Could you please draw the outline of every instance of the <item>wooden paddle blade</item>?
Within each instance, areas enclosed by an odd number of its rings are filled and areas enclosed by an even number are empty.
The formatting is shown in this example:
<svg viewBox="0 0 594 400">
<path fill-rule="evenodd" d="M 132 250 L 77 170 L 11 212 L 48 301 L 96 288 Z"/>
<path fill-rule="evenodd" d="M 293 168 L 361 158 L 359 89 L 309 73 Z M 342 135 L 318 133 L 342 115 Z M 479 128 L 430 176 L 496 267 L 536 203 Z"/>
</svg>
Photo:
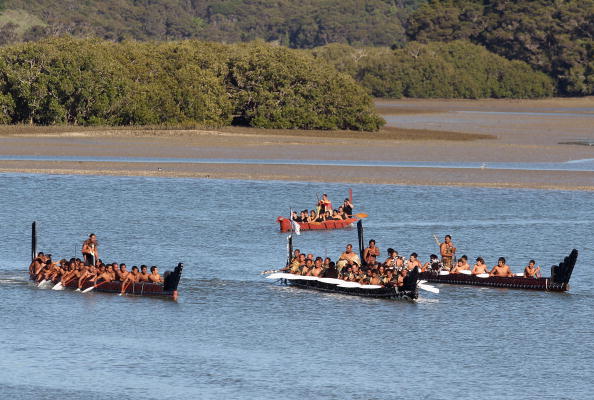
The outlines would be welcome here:
<svg viewBox="0 0 594 400">
<path fill-rule="evenodd" d="M 82 293 L 87 293 L 91 291 L 96 287 L 94 286 L 92 286 L 82 291 Z"/>
<path fill-rule="evenodd" d="M 364 213 L 359 213 L 352 215 L 359 218 L 367 218 L 368 216 L 368 214 Z"/>
<path fill-rule="evenodd" d="M 51 290 L 61 290 L 63 287 L 62 283 L 60 282 L 51 288 L 53 289 Z"/>
<path fill-rule="evenodd" d="M 434 293 L 439 294 L 439 289 L 435 287 L 430 285 L 418 283 L 420 284 L 417 285 L 419 289 L 420 289 Z"/>
</svg>

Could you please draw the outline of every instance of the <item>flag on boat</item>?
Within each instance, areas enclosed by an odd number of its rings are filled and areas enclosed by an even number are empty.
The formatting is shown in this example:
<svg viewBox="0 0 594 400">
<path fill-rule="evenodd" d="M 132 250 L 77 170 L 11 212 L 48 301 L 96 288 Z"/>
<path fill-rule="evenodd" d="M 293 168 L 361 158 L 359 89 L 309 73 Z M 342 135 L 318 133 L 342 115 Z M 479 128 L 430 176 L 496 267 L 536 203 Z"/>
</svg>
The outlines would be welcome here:
<svg viewBox="0 0 594 400">
<path fill-rule="evenodd" d="M 294 232 L 298 235 L 300 235 L 300 226 L 296 221 L 292 220 L 291 220 L 292 228 Z"/>
<path fill-rule="evenodd" d="M 294 232 L 298 235 L 300 235 L 300 226 L 297 222 L 293 220 L 293 211 L 294 210 L 290 209 L 290 215 L 291 227 Z"/>
</svg>

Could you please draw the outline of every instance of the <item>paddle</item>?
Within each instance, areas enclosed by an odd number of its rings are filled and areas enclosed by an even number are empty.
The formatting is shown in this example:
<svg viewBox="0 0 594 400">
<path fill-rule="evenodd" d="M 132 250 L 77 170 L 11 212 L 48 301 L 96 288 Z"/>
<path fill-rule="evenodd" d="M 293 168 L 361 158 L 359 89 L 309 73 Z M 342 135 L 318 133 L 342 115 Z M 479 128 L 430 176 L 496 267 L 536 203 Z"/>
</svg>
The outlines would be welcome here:
<svg viewBox="0 0 594 400">
<path fill-rule="evenodd" d="M 439 289 L 433 286 L 422 283 L 418 283 L 417 286 L 420 289 L 430 292 L 438 294 L 439 293 Z"/>
<path fill-rule="evenodd" d="M 86 293 L 91 292 L 91 291 L 105 283 L 107 283 L 107 281 L 103 281 L 103 282 L 94 285 L 82 291 L 82 293 Z"/>
<path fill-rule="evenodd" d="M 276 272 L 281 272 L 281 270 L 265 270 L 259 273 L 262 275 L 267 274 L 278 273 Z"/>
<path fill-rule="evenodd" d="M 367 218 L 368 216 L 368 214 L 364 213 L 359 213 L 351 215 L 354 217 L 361 218 L 359 219 Z"/>
</svg>

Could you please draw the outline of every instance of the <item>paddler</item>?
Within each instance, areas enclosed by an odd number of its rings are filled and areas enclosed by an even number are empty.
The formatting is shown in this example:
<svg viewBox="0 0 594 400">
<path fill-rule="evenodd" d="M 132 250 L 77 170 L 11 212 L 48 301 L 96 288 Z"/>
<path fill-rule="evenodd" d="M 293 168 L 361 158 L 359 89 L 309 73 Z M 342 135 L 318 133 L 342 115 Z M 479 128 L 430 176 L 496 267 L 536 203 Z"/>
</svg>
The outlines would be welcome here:
<svg viewBox="0 0 594 400">
<path fill-rule="evenodd" d="M 452 262 L 457 248 L 453 245 L 451 236 L 447 234 L 444 238 L 444 242 L 440 244 L 440 251 L 442 258 L 442 263 L 445 269 L 449 271 L 452 267 Z"/>
<path fill-rule="evenodd" d="M 482 274 L 489 273 L 488 268 L 484 261 L 485 260 L 481 257 L 476 257 L 476 262 L 471 272 L 472 275 L 477 275 Z"/>
<path fill-rule="evenodd" d="M 97 239 L 95 234 L 91 233 L 89 236 L 89 238 L 84 241 L 82 247 L 82 252 L 84 259 L 86 265 L 95 265 L 95 261 L 99 259 L 98 244 Z"/>
<path fill-rule="evenodd" d="M 148 268 L 146 265 L 141 265 L 139 277 L 139 282 L 144 282 L 149 281 L 149 277 Z"/>
<path fill-rule="evenodd" d="M 152 266 L 150 269 L 151 273 L 149 276 L 149 281 L 152 283 L 162 283 L 163 281 L 162 277 L 161 276 L 158 271 L 158 269 L 156 266 Z"/>
<path fill-rule="evenodd" d="M 498 260 L 498 264 L 493 267 L 490 273 L 490 276 L 503 277 L 512 277 L 513 275 L 510 268 L 506 263 L 506 261 L 504 257 L 500 257 Z"/>
<path fill-rule="evenodd" d="M 356 263 L 356 264 L 360 264 L 360 260 L 359 256 L 355 253 L 353 252 L 353 248 L 352 244 L 347 244 L 345 251 L 341 255 L 338 260 L 337 267 L 338 267 L 340 271 L 344 266 L 348 265 L 351 266 Z"/>
<path fill-rule="evenodd" d="M 467 262 L 467 257 L 468 256 L 465 255 L 461 256 L 457 263 L 457 265 L 449 272 L 454 274 L 458 273 L 462 273 L 462 271 L 470 271 L 470 267 L 468 263 Z"/>
<path fill-rule="evenodd" d="M 524 277 L 529 278 L 536 278 L 540 277 L 540 266 L 536 267 L 535 268 L 536 263 L 535 260 L 530 260 L 528 265 L 525 268 L 524 273 Z"/>
</svg>

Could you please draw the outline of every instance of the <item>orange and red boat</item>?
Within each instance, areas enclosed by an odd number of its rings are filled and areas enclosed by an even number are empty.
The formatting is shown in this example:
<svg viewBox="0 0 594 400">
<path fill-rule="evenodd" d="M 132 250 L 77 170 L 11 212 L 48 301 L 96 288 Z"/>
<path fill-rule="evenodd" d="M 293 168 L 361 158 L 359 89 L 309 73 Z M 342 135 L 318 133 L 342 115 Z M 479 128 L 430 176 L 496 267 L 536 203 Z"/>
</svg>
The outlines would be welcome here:
<svg viewBox="0 0 594 400">
<path fill-rule="evenodd" d="M 340 229 L 354 226 L 359 219 L 354 217 L 349 219 L 341 220 L 333 220 L 322 222 L 296 222 L 300 227 L 301 230 L 321 230 Z M 278 216 L 277 221 L 279 223 L 281 232 L 288 232 L 292 230 L 291 219 Z"/>
</svg>

